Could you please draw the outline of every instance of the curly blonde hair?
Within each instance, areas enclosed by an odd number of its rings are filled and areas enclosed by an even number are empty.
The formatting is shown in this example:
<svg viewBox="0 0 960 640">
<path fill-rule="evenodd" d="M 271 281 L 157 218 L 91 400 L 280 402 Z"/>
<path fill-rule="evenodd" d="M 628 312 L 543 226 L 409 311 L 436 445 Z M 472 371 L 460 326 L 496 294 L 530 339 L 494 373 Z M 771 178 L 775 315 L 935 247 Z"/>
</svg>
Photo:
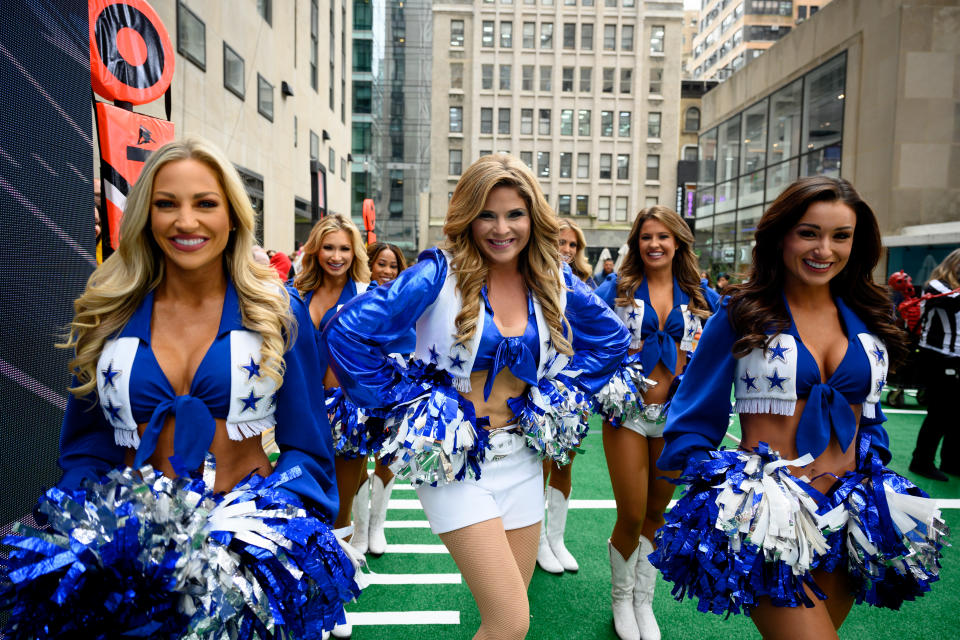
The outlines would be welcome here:
<svg viewBox="0 0 960 640">
<path fill-rule="evenodd" d="M 960 287 L 960 249 L 956 249 L 949 254 L 932 272 L 927 282 L 934 280 L 940 280 L 945 283 L 952 289 Z"/>
<path fill-rule="evenodd" d="M 323 240 L 328 234 L 337 231 L 345 231 L 350 238 L 353 254 L 349 275 L 354 282 L 370 282 L 370 270 L 365 246 L 358 228 L 351 220 L 340 214 L 329 214 L 316 223 L 302 249 L 301 269 L 294 281 L 294 287 L 304 293 L 315 290 L 323 284 L 324 272 L 318 257 Z"/>
<path fill-rule="evenodd" d="M 573 259 L 570 264 L 572 272 L 581 280 L 585 282 L 591 275 L 591 269 L 586 257 L 586 241 L 585 236 L 581 228 L 575 222 L 568 220 L 559 220 L 559 232 L 568 229 L 574 233 L 577 241 L 577 248 Z"/>
<path fill-rule="evenodd" d="M 561 272 L 558 245 L 559 228 L 556 216 L 545 199 L 537 181 L 523 162 L 505 153 L 481 157 L 462 174 L 452 196 L 443 230 L 446 237 L 445 247 L 452 255 L 452 266 L 456 273 L 457 287 L 462 297 L 462 307 L 456 318 L 457 343 L 467 345 L 475 333 L 480 310 L 481 290 L 487 278 L 488 267 L 473 237 L 471 226 L 483 208 L 491 191 L 496 187 L 507 186 L 515 188 L 527 207 L 531 220 L 531 232 L 529 242 L 519 255 L 519 270 L 527 286 L 539 300 L 555 349 L 559 352 L 569 355 L 573 353 L 571 342 L 566 336 L 573 334 L 561 309 L 561 296 L 566 294 Z"/>
<path fill-rule="evenodd" d="M 74 349 L 74 357 L 68 365 L 80 384 L 69 391 L 79 396 L 91 392 L 96 387 L 96 365 L 105 342 L 122 330 L 147 293 L 155 289 L 165 278 L 165 258 L 152 233 L 150 225 L 154 181 L 159 170 L 169 163 L 190 159 L 203 163 L 216 175 L 228 203 L 232 229 L 223 254 L 224 267 L 236 288 L 243 327 L 262 335 L 261 364 L 262 372 L 281 386 L 284 372 L 283 355 L 295 338 L 296 327 L 287 293 L 276 281 L 276 272 L 270 267 L 255 263 L 252 256 L 255 226 L 254 212 L 237 171 L 221 151 L 205 139 L 192 138 L 169 143 L 152 153 L 128 196 L 120 228 L 119 248 L 92 273 L 82 294 L 74 303 L 74 314 L 65 342 L 57 346 Z"/>
<path fill-rule="evenodd" d="M 635 293 L 644 278 L 644 267 L 639 245 L 639 238 L 643 224 L 649 220 L 655 220 L 661 223 L 671 232 L 677 245 L 671 266 L 673 275 L 679 286 L 690 297 L 689 310 L 703 319 L 710 315 L 709 307 L 700 287 L 699 264 L 693 249 L 694 238 L 688 226 L 677 212 L 662 205 L 655 205 L 639 211 L 627 240 L 628 250 L 619 271 L 616 305 L 621 306 L 632 306 Z"/>
</svg>

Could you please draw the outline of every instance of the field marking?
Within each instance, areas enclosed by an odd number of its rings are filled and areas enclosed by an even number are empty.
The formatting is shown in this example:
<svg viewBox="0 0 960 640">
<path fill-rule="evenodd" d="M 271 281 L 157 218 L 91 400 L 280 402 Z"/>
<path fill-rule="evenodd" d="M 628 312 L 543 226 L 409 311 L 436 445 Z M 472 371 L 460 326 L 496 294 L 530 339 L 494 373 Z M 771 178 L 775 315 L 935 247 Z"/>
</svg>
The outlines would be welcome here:
<svg viewBox="0 0 960 640">
<path fill-rule="evenodd" d="M 392 491 L 415 491 L 415 487 L 414 487 L 408 483 L 404 484 L 395 484 Z"/>
<path fill-rule="evenodd" d="M 433 624 L 454 625 L 460 625 L 460 611 L 393 611 L 389 612 L 346 612 L 347 623 L 358 626 L 377 625 L 429 625 Z"/>
<path fill-rule="evenodd" d="M 397 529 L 420 528 L 429 528 L 429 522 L 426 520 L 388 520 L 384 524 L 385 528 Z"/>
<path fill-rule="evenodd" d="M 616 505 L 615 500 L 585 500 L 571 499 L 569 502 L 569 508 L 574 509 L 615 509 Z"/>
<path fill-rule="evenodd" d="M 442 544 L 387 544 L 386 549 L 386 553 L 428 554 L 448 554 L 447 548 Z"/>
<path fill-rule="evenodd" d="M 728 431 L 728 432 L 725 433 L 725 436 L 739 445 L 742 439 L 738 438 Z"/>
<path fill-rule="evenodd" d="M 923 415 L 927 414 L 927 410 L 901 409 L 883 407 L 881 411 L 885 414 L 902 414 L 919 415 Z"/>
<path fill-rule="evenodd" d="M 368 584 L 391 585 L 458 584 L 462 584 L 462 575 L 457 573 L 401 574 L 378 573 L 365 574 Z"/>
<path fill-rule="evenodd" d="M 419 499 L 391 499 L 388 504 L 388 509 L 401 510 L 418 510 L 423 509 Z"/>
</svg>

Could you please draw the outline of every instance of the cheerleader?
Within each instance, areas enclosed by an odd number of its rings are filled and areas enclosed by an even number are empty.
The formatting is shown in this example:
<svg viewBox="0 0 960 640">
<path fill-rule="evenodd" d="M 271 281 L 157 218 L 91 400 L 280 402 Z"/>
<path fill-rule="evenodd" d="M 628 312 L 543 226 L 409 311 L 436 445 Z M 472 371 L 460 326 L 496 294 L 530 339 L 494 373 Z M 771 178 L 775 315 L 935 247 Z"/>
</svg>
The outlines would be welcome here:
<svg viewBox="0 0 960 640">
<path fill-rule="evenodd" d="M 612 307 L 631 333 L 630 356 L 597 401 L 604 416 L 603 433 L 604 448 L 617 508 L 617 518 L 608 543 L 612 581 L 612 604 L 615 629 L 622 640 L 659 639 L 661 635 L 651 606 L 658 575 L 647 559 L 655 531 L 663 522 L 663 513 L 674 491 L 655 462 L 662 449 L 669 387 L 676 375 L 682 370 L 702 322 L 716 307 L 718 295 L 701 285 L 691 232 L 681 217 L 669 208 L 657 205 L 639 211 L 627 241 L 627 252 L 618 274 L 610 275 L 596 293 Z M 642 364 L 642 377 L 635 373 Z"/>
<path fill-rule="evenodd" d="M 170 143 L 151 154 L 127 201 L 118 251 L 96 269 L 79 299 L 66 346 L 75 351 L 70 366 L 75 376 L 64 419 L 60 445 L 61 481 L 42 498 L 37 510 L 52 528 L 5 539 L 14 549 L 0 582 L 0 603 L 14 606 L 8 631 L 17 637 L 100 637 L 100 633 L 157 637 L 315 637 L 344 619 L 342 602 L 357 594 L 353 568 L 328 526 L 337 511 L 331 443 L 319 387 L 322 374 L 316 342 L 308 332 L 308 309 L 278 284 L 273 269 L 252 262 L 254 214 L 237 172 L 220 151 L 200 139 Z M 261 446 L 260 433 L 275 426 L 280 455 L 274 469 Z"/>
<path fill-rule="evenodd" d="M 659 466 L 683 471 L 684 495 L 671 510 L 650 559 L 675 586 L 673 594 L 699 598 L 698 610 L 723 614 L 744 612 L 750 616 L 764 638 L 835 638 L 854 601 L 895 608 L 929 590 L 938 573 L 943 524 L 933 502 L 908 481 L 883 466 L 891 459 L 879 401 L 889 365 L 906 355 L 901 332 L 892 322 L 890 299 L 870 277 L 882 252 L 875 214 L 846 180 L 818 176 L 799 179 L 782 193 L 758 222 L 751 270 L 744 284 L 729 286 L 730 295 L 705 328 L 696 353 L 673 400 Z M 718 450 L 727 427 L 732 386 L 743 433 L 737 450 Z"/>
<path fill-rule="evenodd" d="M 508 154 L 480 157 L 461 177 L 453 194 L 444 228 L 446 248 L 428 250 L 388 287 L 381 287 L 347 305 L 328 328 L 325 338 L 333 368 L 348 395 L 362 407 L 385 410 L 387 437 L 380 456 L 398 476 L 412 479 L 432 529 L 449 549 L 480 609 L 481 624 L 475 638 L 524 638 L 531 618 L 526 592 L 535 564 L 543 506 L 541 457 L 550 457 L 564 464 L 585 433 L 589 396 L 604 384 L 622 358 L 630 339 L 614 315 L 559 261 L 557 221 L 527 166 Z M 416 328 L 415 356 L 405 367 L 384 356 L 382 347 Z"/>
</svg>

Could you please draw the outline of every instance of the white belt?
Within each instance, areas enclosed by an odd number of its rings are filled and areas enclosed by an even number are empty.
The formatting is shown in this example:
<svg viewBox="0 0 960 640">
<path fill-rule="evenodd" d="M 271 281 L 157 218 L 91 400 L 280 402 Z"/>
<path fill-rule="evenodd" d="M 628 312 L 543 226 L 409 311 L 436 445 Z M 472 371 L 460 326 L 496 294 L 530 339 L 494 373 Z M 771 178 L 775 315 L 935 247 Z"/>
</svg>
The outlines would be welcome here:
<svg viewBox="0 0 960 640">
<path fill-rule="evenodd" d="M 497 461 L 515 453 L 523 449 L 525 445 L 525 440 L 522 434 L 517 431 L 515 427 L 508 427 L 489 431 L 488 447 L 492 456 L 487 458 L 492 461 Z"/>
</svg>

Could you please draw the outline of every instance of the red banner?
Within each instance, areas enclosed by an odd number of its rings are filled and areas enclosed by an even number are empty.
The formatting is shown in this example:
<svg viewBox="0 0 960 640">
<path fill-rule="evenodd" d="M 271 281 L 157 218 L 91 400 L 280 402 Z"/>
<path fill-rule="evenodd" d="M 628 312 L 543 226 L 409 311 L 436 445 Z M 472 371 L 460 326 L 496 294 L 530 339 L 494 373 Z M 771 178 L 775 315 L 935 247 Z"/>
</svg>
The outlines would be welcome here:
<svg viewBox="0 0 960 640">
<path fill-rule="evenodd" d="M 145 162 L 151 152 L 175 139 L 174 123 L 97 102 L 96 113 L 100 152 L 103 207 L 106 213 L 105 219 L 101 221 L 104 229 L 104 236 L 110 238 L 109 247 L 114 250 L 118 247 L 120 223 L 130 189 L 139 176 Z M 105 259 L 108 251 L 105 246 Z"/>
<path fill-rule="evenodd" d="M 368 198 L 363 200 L 362 207 L 362 215 L 364 227 L 368 238 L 366 240 L 368 245 L 376 242 L 376 235 L 374 231 L 376 218 L 375 207 L 373 199 Z"/>
</svg>

